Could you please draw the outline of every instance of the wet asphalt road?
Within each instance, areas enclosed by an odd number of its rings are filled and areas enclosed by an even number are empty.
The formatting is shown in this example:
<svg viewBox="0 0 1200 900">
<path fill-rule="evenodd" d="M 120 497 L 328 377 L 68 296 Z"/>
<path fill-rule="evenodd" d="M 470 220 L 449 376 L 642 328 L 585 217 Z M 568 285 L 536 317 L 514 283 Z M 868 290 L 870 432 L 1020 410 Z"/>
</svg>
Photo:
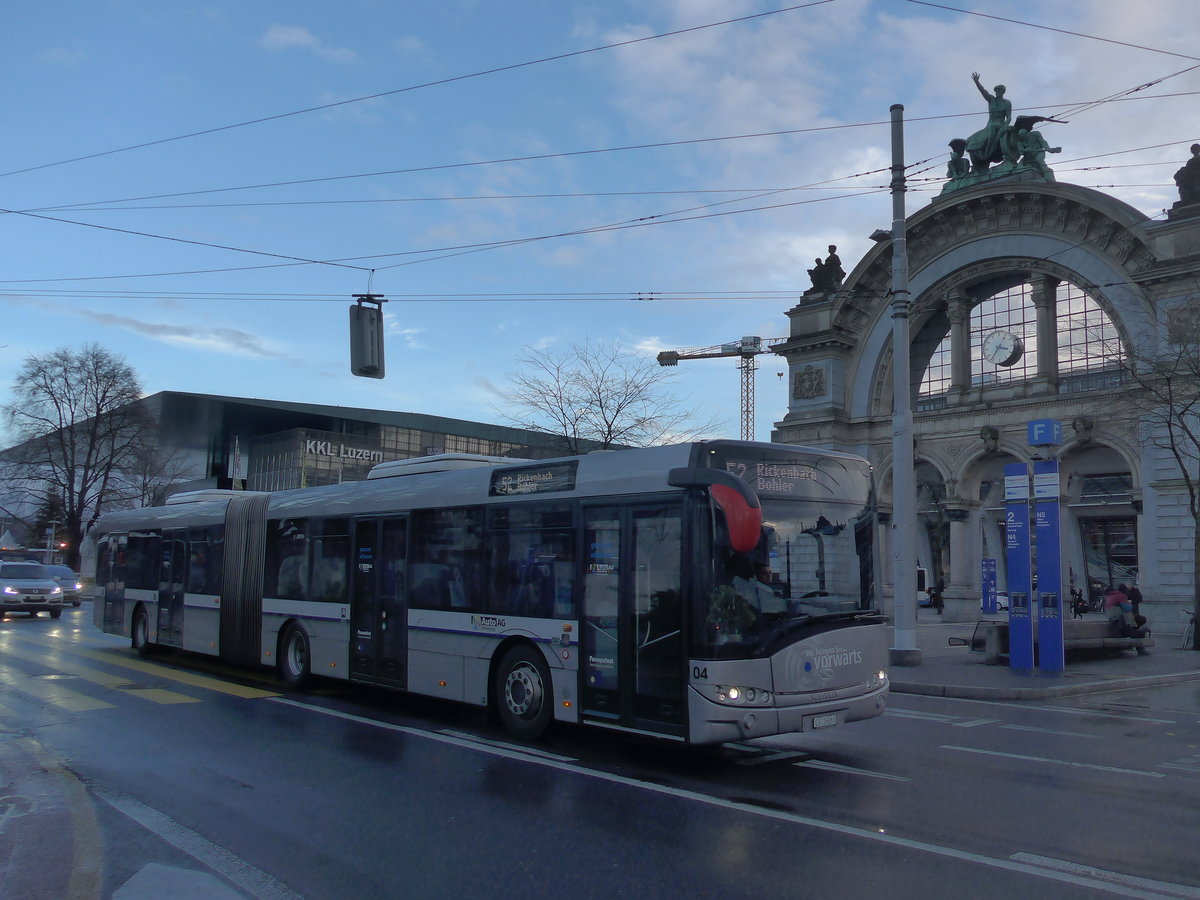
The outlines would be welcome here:
<svg viewBox="0 0 1200 900">
<path fill-rule="evenodd" d="M 130 900 L 163 896 L 295 898 L 486 897 L 761 897 L 856 896 L 1089 897 L 1102 895 L 1200 897 L 1192 850 L 1200 837 L 1200 688 L 1196 684 L 1046 703 L 994 703 L 896 695 L 886 717 L 821 734 L 775 738 L 755 746 L 698 750 L 583 728 L 561 728 L 537 745 L 514 744 L 473 709 L 326 682 L 307 695 L 286 693 L 269 673 L 229 672 L 188 654 L 137 659 L 123 641 L 95 631 L 88 604 L 58 621 L 18 619 L 0 623 L 0 741 L 26 741 L 63 766 L 63 777 L 79 788 L 57 807 L 39 796 L 0 825 L 0 884 L 54 898 L 74 869 L 78 895 Z M 38 824 L 63 836 L 61 847 L 46 847 L 44 867 L 31 866 L 28 841 Z"/>
</svg>

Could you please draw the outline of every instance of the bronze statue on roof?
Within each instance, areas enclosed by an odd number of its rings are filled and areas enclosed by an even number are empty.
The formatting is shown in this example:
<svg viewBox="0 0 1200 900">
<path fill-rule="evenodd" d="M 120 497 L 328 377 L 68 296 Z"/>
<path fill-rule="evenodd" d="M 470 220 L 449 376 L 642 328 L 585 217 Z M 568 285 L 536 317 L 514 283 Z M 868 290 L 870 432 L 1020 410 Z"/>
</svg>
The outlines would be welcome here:
<svg viewBox="0 0 1200 900">
<path fill-rule="evenodd" d="M 1045 154 L 1060 152 L 1061 148 L 1051 147 L 1035 126 L 1042 122 L 1065 123 L 1050 117 L 1032 115 L 1012 116 L 1013 109 L 1004 85 L 996 85 L 991 93 L 983 86 L 978 73 L 971 73 L 973 82 L 988 104 L 988 120 L 985 127 L 967 137 L 950 140 L 951 155 L 947 168 L 947 181 L 942 194 L 994 180 L 1055 181 L 1053 174 L 1045 162 Z"/>
</svg>

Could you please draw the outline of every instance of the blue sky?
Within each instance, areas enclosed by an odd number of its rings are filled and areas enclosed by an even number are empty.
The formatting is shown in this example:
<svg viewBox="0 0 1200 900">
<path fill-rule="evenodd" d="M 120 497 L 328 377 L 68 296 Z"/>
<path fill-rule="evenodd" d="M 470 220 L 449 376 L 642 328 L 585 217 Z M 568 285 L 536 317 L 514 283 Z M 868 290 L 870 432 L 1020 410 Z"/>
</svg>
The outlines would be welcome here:
<svg viewBox="0 0 1200 900">
<path fill-rule="evenodd" d="M 988 88 L 1003 82 L 1017 111 L 1070 119 L 1044 128 L 1058 180 L 1102 188 L 1152 216 L 1178 199 L 1172 176 L 1200 136 L 1200 52 L 1194 48 L 1200 11 L 1194 0 L 916 3 L 903 0 L 837 0 L 799 5 L 761 0 L 665 0 L 654 2 L 344 0 L 340 2 L 49 0 L 10 10 L 0 40 L 7 118 L 0 150 L 1 208 L 0 271 L 0 398 L 27 356 L 94 341 L 128 358 L 149 392 L 179 390 L 420 412 L 498 422 L 498 394 L 523 347 L 612 340 L 640 353 L 788 334 L 785 313 L 809 285 L 806 269 L 833 242 L 849 271 L 868 247 L 870 232 L 890 225 L 888 109 L 905 105 L 907 162 L 913 163 L 909 213 L 930 202 L 944 174 L 948 140 L 983 127 L 986 109 L 969 76 L 977 70 Z M 386 294 L 387 379 L 357 379 L 348 372 L 347 311 L 352 293 Z M 685 402 L 725 419 L 729 436 L 738 431 L 739 376 L 733 359 L 681 364 L 673 389 Z M 757 438 L 787 412 L 782 361 L 763 355 L 758 376 Z M 761 13 L 771 14 L 587 53 L 581 51 Z M 1154 82 L 1130 97 L 1078 109 Z"/>
</svg>

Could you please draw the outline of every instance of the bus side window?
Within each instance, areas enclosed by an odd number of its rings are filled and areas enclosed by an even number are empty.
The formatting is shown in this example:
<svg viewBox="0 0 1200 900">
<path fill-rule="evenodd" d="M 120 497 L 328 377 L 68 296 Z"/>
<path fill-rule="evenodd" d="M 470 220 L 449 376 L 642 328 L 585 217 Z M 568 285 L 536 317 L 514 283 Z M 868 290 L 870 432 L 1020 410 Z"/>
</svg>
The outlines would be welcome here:
<svg viewBox="0 0 1200 900">
<path fill-rule="evenodd" d="M 482 511 L 477 508 L 417 511 L 413 517 L 413 549 L 410 567 L 412 586 L 411 602 L 414 607 L 468 611 L 483 611 L 482 593 L 484 568 L 482 534 Z"/>
<path fill-rule="evenodd" d="M 326 519 L 316 526 L 310 546 L 312 569 L 309 582 L 310 588 L 307 599 L 319 602 L 345 603 L 347 599 L 350 542 L 348 519 Z"/>
<path fill-rule="evenodd" d="M 308 559 L 307 520 L 297 519 L 283 519 L 268 522 L 267 554 L 265 568 L 264 596 L 301 601 L 306 598 L 308 583 Z"/>
<path fill-rule="evenodd" d="M 146 531 L 129 533 L 126 566 L 126 587 L 133 588 L 158 590 L 159 582 L 161 535 L 157 532 Z"/>
<path fill-rule="evenodd" d="M 494 511 L 490 523 L 489 597 L 487 611 L 512 616 L 571 618 L 574 614 L 574 530 L 571 526 L 571 511 L 558 506 L 530 505 Z"/>
</svg>

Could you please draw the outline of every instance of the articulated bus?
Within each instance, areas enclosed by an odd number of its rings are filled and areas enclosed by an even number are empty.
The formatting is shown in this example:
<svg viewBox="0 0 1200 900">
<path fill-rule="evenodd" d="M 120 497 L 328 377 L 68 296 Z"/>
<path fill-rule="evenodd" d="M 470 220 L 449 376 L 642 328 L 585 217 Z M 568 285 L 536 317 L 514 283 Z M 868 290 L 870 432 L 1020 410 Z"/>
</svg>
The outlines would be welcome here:
<svg viewBox="0 0 1200 900">
<path fill-rule="evenodd" d="M 301 688 L 313 675 L 366 683 L 487 707 L 512 735 L 533 740 L 555 721 L 622 729 L 700 745 L 818 729 L 882 714 L 888 694 L 886 621 L 876 608 L 874 493 L 869 465 L 855 456 L 784 445 L 717 440 L 536 461 L 451 454 L 378 464 L 364 481 L 278 492 L 201 491 L 173 496 L 165 506 L 109 513 L 95 527 L 96 626 L 129 639 L 139 654 L 170 646 L 243 665 L 273 666 L 288 685 Z"/>
</svg>

